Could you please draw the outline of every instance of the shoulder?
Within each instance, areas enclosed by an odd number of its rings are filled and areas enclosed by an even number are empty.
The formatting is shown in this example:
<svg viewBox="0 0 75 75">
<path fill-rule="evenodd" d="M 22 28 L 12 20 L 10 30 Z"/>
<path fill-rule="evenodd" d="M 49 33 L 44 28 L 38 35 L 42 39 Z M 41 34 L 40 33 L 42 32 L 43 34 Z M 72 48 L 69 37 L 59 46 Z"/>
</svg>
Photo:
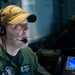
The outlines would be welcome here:
<svg viewBox="0 0 75 75">
<path fill-rule="evenodd" d="M 33 50 L 29 47 L 25 47 L 26 48 L 22 48 L 20 51 L 20 52 L 22 56 L 26 56 L 26 55 L 30 57 L 30 58 L 34 57 L 37 61 L 38 59 L 38 58 L 35 52 L 33 52 Z"/>
<path fill-rule="evenodd" d="M 68 30 L 66 30 L 60 34 L 57 39 L 58 40 L 62 40 L 69 39 L 69 37 L 71 37 L 70 31 Z"/>
</svg>

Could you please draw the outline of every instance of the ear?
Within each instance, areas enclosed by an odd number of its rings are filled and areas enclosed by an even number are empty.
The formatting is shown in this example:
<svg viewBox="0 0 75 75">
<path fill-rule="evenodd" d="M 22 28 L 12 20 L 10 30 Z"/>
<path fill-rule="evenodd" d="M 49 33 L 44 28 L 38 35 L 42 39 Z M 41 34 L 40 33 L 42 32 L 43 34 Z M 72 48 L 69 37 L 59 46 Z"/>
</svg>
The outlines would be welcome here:
<svg viewBox="0 0 75 75">
<path fill-rule="evenodd" d="M 6 30 L 4 26 L 1 25 L 0 28 L 0 36 L 4 36 L 6 34 Z"/>
</svg>

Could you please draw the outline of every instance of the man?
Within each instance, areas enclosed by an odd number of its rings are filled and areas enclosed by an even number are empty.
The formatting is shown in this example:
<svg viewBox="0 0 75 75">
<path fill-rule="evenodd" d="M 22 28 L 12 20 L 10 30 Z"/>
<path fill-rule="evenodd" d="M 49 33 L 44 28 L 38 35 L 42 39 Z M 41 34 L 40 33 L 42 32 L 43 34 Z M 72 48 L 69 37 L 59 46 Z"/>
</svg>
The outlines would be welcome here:
<svg viewBox="0 0 75 75">
<path fill-rule="evenodd" d="M 8 6 L 1 10 L 0 12 L 1 16 L 0 14 L 1 19 L 0 30 L 0 37 L 1 35 L 0 40 L 0 75 L 52 75 L 50 74 L 40 65 L 36 59 L 36 58 L 33 51 L 28 47 L 27 48 L 28 44 L 29 32 L 28 22 L 35 22 L 36 20 L 36 16 L 33 14 L 26 14 L 23 9 L 22 9 L 19 7 L 15 5 L 8 5 Z"/>
<path fill-rule="evenodd" d="M 75 49 L 75 15 L 73 16 L 72 17 L 69 23 L 68 23 L 66 28 L 65 29 L 59 36 L 56 43 L 56 49 L 59 49 L 57 48 L 62 49 Z"/>
</svg>

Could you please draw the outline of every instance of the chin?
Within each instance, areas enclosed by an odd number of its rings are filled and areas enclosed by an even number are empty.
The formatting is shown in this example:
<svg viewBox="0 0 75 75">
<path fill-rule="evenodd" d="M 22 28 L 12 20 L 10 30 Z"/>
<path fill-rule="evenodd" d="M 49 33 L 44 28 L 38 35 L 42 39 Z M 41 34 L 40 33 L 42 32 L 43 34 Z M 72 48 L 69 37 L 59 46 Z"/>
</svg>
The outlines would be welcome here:
<svg viewBox="0 0 75 75">
<path fill-rule="evenodd" d="M 23 43 L 21 47 L 23 48 L 29 45 L 27 44 L 29 43 Z"/>
</svg>

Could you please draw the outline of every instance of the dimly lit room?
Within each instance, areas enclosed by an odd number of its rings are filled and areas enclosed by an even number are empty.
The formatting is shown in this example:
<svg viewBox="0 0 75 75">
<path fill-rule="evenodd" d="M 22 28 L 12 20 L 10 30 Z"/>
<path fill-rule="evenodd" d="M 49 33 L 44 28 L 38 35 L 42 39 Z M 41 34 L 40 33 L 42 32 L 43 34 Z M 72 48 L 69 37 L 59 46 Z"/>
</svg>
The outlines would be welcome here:
<svg viewBox="0 0 75 75">
<path fill-rule="evenodd" d="M 0 75 L 39 75 L 75 75 L 75 0 L 0 0 Z"/>
</svg>

